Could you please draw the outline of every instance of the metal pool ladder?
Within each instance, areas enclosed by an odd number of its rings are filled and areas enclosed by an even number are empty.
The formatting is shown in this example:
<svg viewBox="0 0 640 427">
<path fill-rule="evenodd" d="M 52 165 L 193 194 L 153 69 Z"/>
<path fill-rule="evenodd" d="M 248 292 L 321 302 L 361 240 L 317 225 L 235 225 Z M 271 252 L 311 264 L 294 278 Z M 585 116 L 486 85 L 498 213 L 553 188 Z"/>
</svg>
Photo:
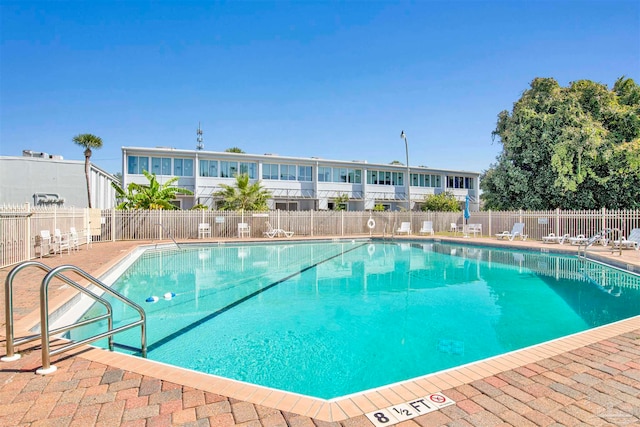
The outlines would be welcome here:
<svg viewBox="0 0 640 427">
<path fill-rule="evenodd" d="M 621 239 L 621 230 L 617 228 L 605 228 L 600 232 L 590 237 L 586 242 L 582 243 L 578 246 L 578 258 L 585 260 L 587 259 L 587 252 L 588 248 L 597 242 L 602 239 L 606 239 L 608 234 L 613 234 L 613 232 L 618 232 L 618 239 Z M 622 255 L 622 249 L 620 244 L 620 255 Z"/>
<path fill-rule="evenodd" d="M 19 359 L 21 355 L 14 352 L 15 346 L 36 340 L 40 337 L 42 344 L 42 367 L 35 372 L 44 375 L 55 372 L 57 368 L 50 363 L 50 357 L 103 338 L 108 338 L 109 351 L 113 351 L 114 346 L 113 335 L 120 332 L 139 326 L 141 327 L 141 346 L 139 350 L 144 358 L 147 352 L 146 337 L 146 315 L 142 307 L 79 268 L 71 265 L 64 265 L 53 268 L 36 261 L 28 261 L 20 264 L 11 270 L 5 281 L 6 344 L 7 355 L 0 359 L 5 362 Z M 15 276 L 19 272 L 28 267 L 36 267 L 47 272 L 41 283 L 40 292 L 40 333 L 15 339 L 14 334 L 12 289 Z M 48 291 L 49 284 L 53 278 L 57 278 L 83 294 L 102 304 L 107 312 L 92 318 L 78 321 L 72 324 L 51 330 L 49 328 Z M 94 286 L 107 293 L 139 312 L 140 318 L 130 323 L 113 329 L 113 323 L 112 306 L 108 301 L 87 287 L 83 286 L 61 274 L 65 271 L 72 271 L 87 280 Z M 107 318 L 108 326 L 107 331 L 79 341 L 71 342 L 54 350 L 50 350 L 50 341 L 51 335 L 56 335 L 74 328 L 87 325 Z"/>
</svg>

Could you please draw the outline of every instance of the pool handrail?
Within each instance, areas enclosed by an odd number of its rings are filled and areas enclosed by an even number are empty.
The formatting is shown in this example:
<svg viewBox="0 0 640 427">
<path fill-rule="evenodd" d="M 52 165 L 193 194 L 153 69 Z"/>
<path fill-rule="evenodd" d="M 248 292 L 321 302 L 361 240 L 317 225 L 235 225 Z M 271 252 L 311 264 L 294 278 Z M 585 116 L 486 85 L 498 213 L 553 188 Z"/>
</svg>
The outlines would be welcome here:
<svg viewBox="0 0 640 427">
<path fill-rule="evenodd" d="M 146 339 L 146 314 L 143 308 L 137 304 L 81 269 L 72 265 L 62 265 L 55 268 L 51 268 L 41 263 L 34 261 L 28 261 L 15 267 L 9 274 L 5 282 L 6 328 L 7 342 L 6 340 L 7 355 L 0 360 L 5 361 L 11 361 L 19 359 L 20 355 L 14 352 L 15 345 L 33 341 L 41 336 L 42 358 L 43 366 L 35 372 L 44 375 L 55 372 L 57 368 L 50 364 L 50 357 L 103 338 L 108 338 L 109 351 L 113 351 L 114 344 L 113 339 L 114 334 L 139 326 L 141 327 L 141 352 L 143 357 L 146 357 L 147 350 Z M 29 266 L 35 266 L 47 272 L 41 283 L 40 296 L 40 334 L 31 335 L 15 340 L 14 338 L 12 293 L 13 281 L 18 272 Z M 107 313 L 86 320 L 78 321 L 66 326 L 49 330 L 48 289 L 49 283 L 53 278 L 57 278 L 103 305 Z M 68 270 L 73 271 L 98 288 L 114 297 L 137 311 L 140 315 L 140 319 L 114 329 L 111 304 L 99 295 L 70 279 L 61 273 Z M 74 341 L 50 352 L 50 336 L 98 321 L 107 319 L 108 325 L 107 331 L 79 341 Z"/>
<path fill-rule="evenodd" d="M 20 355 L 15 353 L 15 346 L 33 341 L 40 337 L 40 334 L 30 335 L 16 339 L 14 337 L 13 308 L 13 281 L 18 273 L 22 270 L 28 267 L 36 267 L 48 273 L 53 269 L 42 263 L 35 261 L 28 261 L 20 264 L 12 269 L 9 273 L 5 281 L 5 317 L 6 339 L 6 355 L 0 359 L 3 361 L 11 361 L 19 359 Z M 80 322 L 76 326 L 80 326 L 104 319 L 108 319 L 109 325 L 112 325 L 112 308 L 110 303 L 87 289 L 79 285 L 65 276 L 61 275 L 60 280 L 73 287 L 79 291 L 87 294 L 104 305 L 107 312 L 106 314 Z M 63 327 L 50 331 L 50 333 L 57 334 L 71 329 L 67 327 Z"/>
</svg>

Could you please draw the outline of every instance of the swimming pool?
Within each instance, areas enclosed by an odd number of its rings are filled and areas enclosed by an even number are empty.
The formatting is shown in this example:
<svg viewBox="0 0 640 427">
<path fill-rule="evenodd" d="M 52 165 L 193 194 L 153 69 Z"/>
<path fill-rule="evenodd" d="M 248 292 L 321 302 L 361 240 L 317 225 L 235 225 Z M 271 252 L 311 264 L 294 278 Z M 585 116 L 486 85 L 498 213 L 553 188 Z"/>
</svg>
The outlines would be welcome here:
<svg viewBox="0 0 640 427">
<path fill-rule="evenodd" d="M 423 375 L 553 339 L 639 314 L 640 281 L 637 277 L 592 263 L 585 264 L 573 257 L 431 242 L 348 242 L 232 245 L 146 252 L 114 283 L 114 287 L 144 307 L 148 314 L 149 358 L 200 371 L 321 398 L 337 397 Z M 115 341 L 139 346 L 139 332 L 118 334 Z M 135 314 L 114 302 L 116 315 L 122 322 Z M 156 303 L 144 302 L 151 296 L 159 297 Z"/>
</svg>

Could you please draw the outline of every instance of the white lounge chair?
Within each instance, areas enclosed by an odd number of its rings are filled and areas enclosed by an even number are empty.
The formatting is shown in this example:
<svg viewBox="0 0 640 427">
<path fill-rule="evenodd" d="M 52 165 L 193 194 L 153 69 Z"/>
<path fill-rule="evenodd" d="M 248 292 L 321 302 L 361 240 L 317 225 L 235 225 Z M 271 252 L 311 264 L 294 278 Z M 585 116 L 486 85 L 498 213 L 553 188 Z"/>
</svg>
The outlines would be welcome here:
<svg viewBox="0 0 640 427">
<path fill-rule="evenodd" d="M 455 236 L 455 234 L 458 230 L 458 228 L 457 223 L 450 223 L 450 232 L 453 232 Z"/>
<path fill-rule="evenodd" d="M 211 227 L 209 223 L 200 223 L 198 226 L 198 238 L 201 239 L 205 237 L 211 237 Z"/>
<path fill-rule="evenodd" d="M 523 233 L 524 228 L 525 224 L 523 223 L 515 223 L 512 228 L 511 232 L 507 231 L 504 231 L 495 235 L 498 239 L 507 239 L 513 241 L 515 237 L 519 237 L 523 240 L 527 240 L 525 239 L 529 236 Z"/>
<path fill-rule="evenodd" d="M 570 237 L 569 240 L 570 244 L 573 245 L 583 245 L 587 243 L 589 239 L 584 236 L 586 235 L 582 234 L 579 234 L 575 237 Z"/>
<path fill-rule="evenodd" d="M 238 223 L 238 238 L 242 238 L 243 236 L 250 237 L 251 235 L 251 231 L 250 226 L 246 223 Z"/>
<path fill-rule="evenodd" d="M 631 249 L 640 250 L 640 228 L 634 228 L 630 233 L 628 239 L 623 236 L 618 240 L 613 240 L 613 247 L 617 249 L 621 248 L 624 249 Z"/>
<path fill-rule="evenodd" d="M 278 228 L 273 228 L 269 222 L 266 223 L 267 227 L 267 231 L 263 232 L 263 233 L 266 237 L 273 238 L 277 236 L 283 235 L 288 238 L 292 237 L 295 233 L 292 231 L 286 231 L 282 229 Z"/>
<path fill-rule="evenodd" d="M 546 236 L 542 237 L 543 243 L 550 243 L 565 244 L 563 243 L 571 237 L 568 233 L 561 236 L 556 236 L 553 232 Z"/>
<path fill-rule="evenodd" d="M 404 234 L 402 233 L 409 235 L 411 234 L 410 226 L 410 222 L 402 222 L 400 226 L 401 227 L 396 230 L 396 234 Z"/>
<path fill-rule="evenodd" d="M 420 229 L 419 234 L 425 234 L 430 233 L 428 234 L 434 235 L 433 224 L 433 222 L 431 221 L 423 221 L 422 228 Z"/>
</svg>

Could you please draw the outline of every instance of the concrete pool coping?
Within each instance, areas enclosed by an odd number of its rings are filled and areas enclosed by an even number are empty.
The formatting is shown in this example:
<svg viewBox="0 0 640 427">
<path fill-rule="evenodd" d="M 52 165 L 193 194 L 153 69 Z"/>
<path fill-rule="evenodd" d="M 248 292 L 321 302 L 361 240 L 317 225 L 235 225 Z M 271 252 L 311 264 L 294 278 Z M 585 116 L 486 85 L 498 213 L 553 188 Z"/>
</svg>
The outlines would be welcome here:
<svg viewBox="0 0 640 427">
<path fill-rule="evenodd" d="M 269 389 L 173 367 L 156 362 L 101 350 L 90 349 L 79 352 L 74 356 L 62 355 L 58 358 L 78 357 L 88 361 L 102 364 L 147 377 L 151 377 L 210 393 L 226 396 L 235 400 L 278 410 L 287 413 L 297 414 L 314 420 L 326 422 L 347 422 L 354 419 L 361 419 L 362 414 L 403 402 L 435 392 L 454 390 L 512 370 L 534 365 L 546 360 L 589 346 L 640 330 L 640 316 L 620 322 L 503 355 L 382 388 L 328 401 Z M 464 243 L 480 243 L 495 246 L 526 247 L 549 247 L 531 241 L 496 244 L 496 240 L 478 238 L 468 239 L 455 239 L 436 235 L 436 239 L 449 240 Z M 39 321 L 39 314 L 35 311 L 21 318 L 15 327 L 17 335 Z M 623 262 L 640 268 L 640 257 L 636 251 L 625 251 Z M 63 291 L 52 300 L 58 305 L 64 302 Z M 54 257 L 58 260 L 73 263 L 74 254 L 70 257 Z M 97 268 L 91 273 L 98 277 L 103 273 Z M 422 239 L 411 235 L 408 239 L 431 240 L 430 236 Z M 572 248 L 560 248 L 558 244 L 554 249 L 572 250 Z M 124 258 L 127 253 L 112 258 Z M 244 243 L 256 239 L 242 239 Z M 103 272 L 110 267 L 102 265 Z M 136 242 L 136 247 L 143 242 Z"/>
</svg>

